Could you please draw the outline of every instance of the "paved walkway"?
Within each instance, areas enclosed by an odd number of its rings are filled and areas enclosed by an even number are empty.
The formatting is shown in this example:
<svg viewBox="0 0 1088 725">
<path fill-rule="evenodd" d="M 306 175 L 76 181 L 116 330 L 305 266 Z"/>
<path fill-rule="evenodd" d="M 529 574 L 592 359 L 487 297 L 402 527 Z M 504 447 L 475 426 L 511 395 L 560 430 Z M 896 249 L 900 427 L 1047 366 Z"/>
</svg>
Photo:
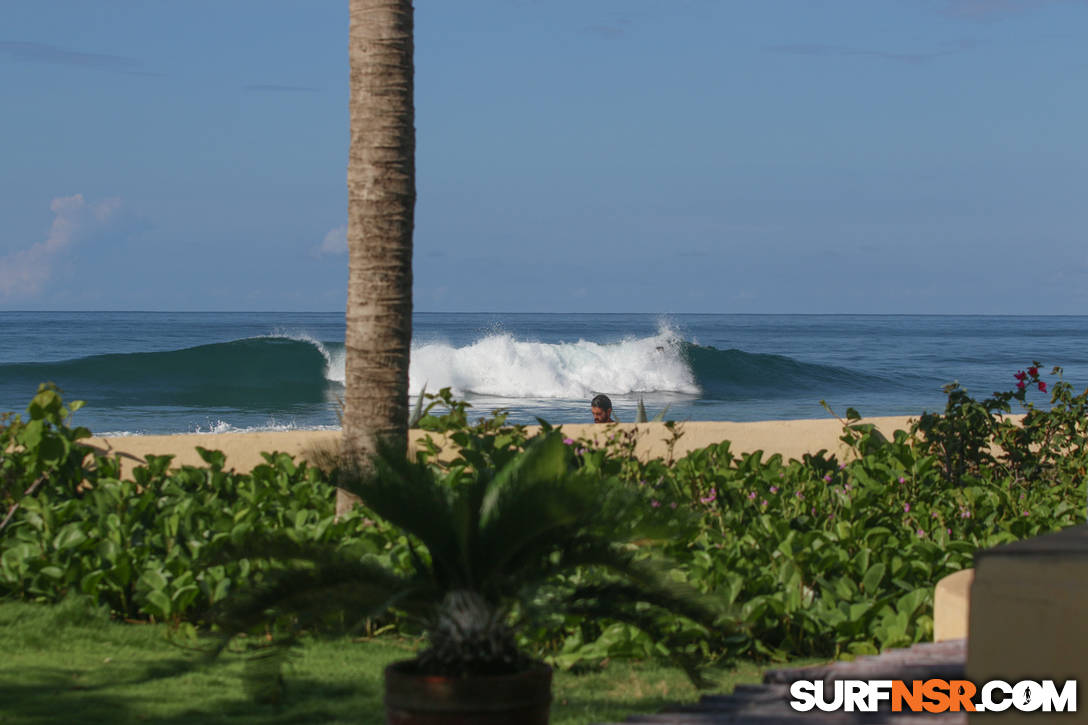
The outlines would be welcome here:
<svg viewBox="0 0 1088 725">
<path fill-rule="evenodd" d="M 919 714 L 884 711 L 875 713 L 823 712 L 819 711 L 797 712 L 789 708 L 789 684 L 798 679 L 812 680 L 821 679 L 828 683 L 843 679 L 965 679 L 966 639 L 936 643 L 921 643 L 906 649 L 891 650 L 879 655 L 861 657 L 851 662 L 838 662 L 801 668 L 773 670 L 766 672 L 763 685 L 738 685 L 731 695 L 706 695 L 698 703 L 669 708 L 657 714 L 632 716 L 624 722 L 663 725 L 864 725 L 890 722 L 899 725 L 918 723 L 946 725 L 967 725 L 966 713 Z"/>
</svg>

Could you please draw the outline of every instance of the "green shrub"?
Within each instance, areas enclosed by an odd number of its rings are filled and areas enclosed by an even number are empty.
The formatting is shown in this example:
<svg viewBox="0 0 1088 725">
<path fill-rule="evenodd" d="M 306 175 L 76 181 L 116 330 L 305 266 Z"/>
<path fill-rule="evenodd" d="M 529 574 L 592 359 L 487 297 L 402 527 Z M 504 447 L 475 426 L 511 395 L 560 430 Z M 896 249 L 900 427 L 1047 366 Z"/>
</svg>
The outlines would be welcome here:
<svg viewBox="0 0 1088 725">
<path fill-rule="evenodd" d="M 932 633 L 932 587 L 945 575 L 970 566 L 979 549 L 1060 529 L 1083 520 L 1088 459 L 1088 391 L 1077 395 L 1059 376 L 1045 410 L 1026 400 L 1028 389 L 1048 390 L 1036 364 L 1016 374 L 1017 388 L 978 402 L 954 384 L 942 414 L 923 414 L 910 429 L 885 438 L 848 409 L 842 439 L 852 451 L 843 461 L 825 451 L 788 461 L 758 452 L 736 454 L 727 441 L 672 459 L 672 446 L 683 434 L 682 426 L 667 422 L 670 455 L 647 461 L 635 457 L 635 434 L 618 431 L 605 445 L 565 438 L 569 471 L 615 478 L 640 489 L 649 505 L 694 521 L 662 544 L 644 543 L 646 554 L 660 554 L 677 563 L 668 575 L 732 606 L 739 626 L 728 633 L 710 632 L 677 618 L 667 638 L 671 645 L 709 655 L 783 658 L 869 652 L 928 639 Z M 373 556 L 394 571 L 412 572 L 421 546 L 364 508 L 335 520 L 335 489 L 321 471 L 282 454 L 266 454 L 264 463 L 246 475 L 224 470 L 222 453 L 200 450 L 205 466 L 170 469 L 170 457 L 153 457 L 122 479 L 118 460 L 96 455 L 79 441 L 90 433 L 66 422 L 79 403 L 65 408 L 55 387 L 45 385 L 27 408 L 28 419 L 7 414 L 0 423 L 0 491 L 5 519 L 0 528 L 0 596 L 52 602 L 79 592 L 123 618 L 204 622 L 213 605 L 245 583 L 258 585 L 270 569 L 288 565 L 274 556 L 214 562 L 203 555 L 211 544 L 275 533 L 303 545 L 326 544 L 347 558 Z M 456 449 L 452 458 L 440 463 L 437 446 L 425 447 L 416 458 L 452 487 L 475 471 L 500 470 L 524 453 L 530 434 L 524 426 L 508 426 L 502 410 L 470 424 L 467 406 L 444 390 L 428 398 L 418 425 L 448 436 Z M 519 632 L 519 645 L 564 667 L 620 656 L 649 657 L 664 654 L 663 646 L 627 623 L 547 610 L 546 598 L 522 603 L 539 614 Z M 555 576 L 554 591 L 592 587 L 605 579 L 590 566 Z M 419 626 L 393 613 L 373 626 L 394 625 L 411 634 Z M 1018 425 L 1008 417 L 1014 400 L 1027 412 Z"/>
</svg>

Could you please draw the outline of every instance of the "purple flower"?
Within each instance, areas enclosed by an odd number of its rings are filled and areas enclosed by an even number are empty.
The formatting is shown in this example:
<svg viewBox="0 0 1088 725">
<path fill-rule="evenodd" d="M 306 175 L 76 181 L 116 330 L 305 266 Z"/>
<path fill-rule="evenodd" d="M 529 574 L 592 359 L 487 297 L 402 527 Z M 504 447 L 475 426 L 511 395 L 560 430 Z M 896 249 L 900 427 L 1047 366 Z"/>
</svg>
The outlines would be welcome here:
<svg viewBox="0 0 1088 725">
<path fill-rule="evenodd" d="M 765 498 L 763 501 L 762 499 L 761 506 L 763 506 L 764 507 L 768 505 L 768 502 Z"/>
<path fill-rule="evenodd" d="M 777 486 L 772 485 L 769 490 L 771 494 L 776 494 L 779 490 Z"/>
<path fill-rule="evenodd" d="M 716 499 L 716 489 L 712 489 L 707 497 L 700 497 L 700 502 L 706 504 L 714 502 Z M 750 499 L 755 497 L 754 493 L 749 496 Z"/>
<path fill-rule="evenodd" d="M 796 493 L 796 497 L 803 500 L 804 498 L 803 494 L 801 491 L 797 491 Z"/>
<path fill-rule="evenodd" d="M 845 469 L 847 464 L 845 463 L 841 463 L 839 466 L 839 470 L 841 470 Z"/>
<path fill-rule="evenodd" d="M 676 509 L 677 507 L 677 503 L 675 502 L 670 503 L 670 509 Z"/>
<path fill-rule="evenodd" d="M 1026 517 L 1030 515 L 1029 511 L 1026 510 L 1022 512 L 1022 515 Z"/>
<path fill-rule="evenodd" d="M 934 510 L 931 514 L 931 518 L 936 518 L 938 517 L 938 513 L 935 511 Z"/>
<path fill-rule="evenodd" d="M 922 529 L 918 529 L 917 532 L 917 536 L 920 537 L 925 537 L 925 533 Z"/>
<path fill-rule="evenodd" d="M 844 492 L 847 492 L 851 490 L 851 487 L 849 483 L 845 483 L 843 487 Z"/>
<path fill-rule="evenodd" d="M 579 455 L 583 455 L 585 454 L 587 449 L 583 448 L 579 448 L 577 451 L 578 456 Z"/>
<path fill-rule="evenodd" d="M 904 512 L 909 512 L 911 507 L 909 503 L 904 503 L 903 510 L 904 508 Z"/>
<path fill-rule="evenodd" d="M 750 500 L 754 500 L 756 497 L 756 493 L 753 491 L 749 493 L 748 498 Z"/>
<path fill-rule="evenodd" d="M 656 500 L 652 500 L 650 505 L 654 508 L 656 508 L 660 507 L 660 502 Z"/>
<path fill-rule="evenodd" d="M 822 478 L 826 482 L 830 482 L 832 481 L 832 477 L 829 473 Z"/>
<path fill-rule="evenodd" d="M 573 445 L 575 441 L 573 439 L 569 438 L 564 438 L 563 442 L 567 445 Z"/>
<path fill-rule="evenodd" d="M 951 528 L 946 528 L 947 534 L 951 535 L 952 531 L 951 532 Z"/>
<path fill-rule="evenodd" d="M 905 483 L 905 478 L 903 477 L 899 477 L 898 479 L 898 483 L 902 484 Z"/>
<path fill-rule="evenodd" d="M 970 511 L 964 509 L 961 513 L 961 518 L 970 518 L 971 516 Z"/>
</svg>

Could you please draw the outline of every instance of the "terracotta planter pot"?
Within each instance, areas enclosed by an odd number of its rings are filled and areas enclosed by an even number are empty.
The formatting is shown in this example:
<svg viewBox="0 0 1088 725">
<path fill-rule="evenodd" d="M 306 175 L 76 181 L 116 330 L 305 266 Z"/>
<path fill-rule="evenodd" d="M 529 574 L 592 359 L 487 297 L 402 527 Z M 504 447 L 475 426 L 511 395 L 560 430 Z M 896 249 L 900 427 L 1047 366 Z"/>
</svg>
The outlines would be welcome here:
<svg viewBox="0 0 1088 725">
<path fill-rule="evenodd" d="M 423 675 L 413 672 L 414 662 L 410 660 L 390 664 L 385 671 L 385 696 L 386 724 L 392 725 L 548 725 L 551 696 L 551 667 L 541 664 L 526 672 L 512 675 L 468 677 L 461 678 Z"/>
</svg>

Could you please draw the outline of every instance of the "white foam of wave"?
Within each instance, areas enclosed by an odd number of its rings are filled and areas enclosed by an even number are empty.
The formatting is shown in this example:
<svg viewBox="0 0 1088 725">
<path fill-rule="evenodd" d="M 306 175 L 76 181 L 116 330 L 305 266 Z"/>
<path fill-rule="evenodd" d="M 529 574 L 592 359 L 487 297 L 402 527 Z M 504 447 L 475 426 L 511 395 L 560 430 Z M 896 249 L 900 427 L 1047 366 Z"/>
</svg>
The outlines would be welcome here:
<svg viewBox="0 0 1088 725">
<path fill-rule="evenodd" d="M 582 340 L 572 343 L 543 343 L 518 340 L 508 333 L 490 334 L 468 346 L 456 348 L 446 343 L 431 342 L 412 346 L 409 391 L 416 396 L 425 384 L 430 392 L 449 386 L 456 395 L 473 394 L 519 398 L 584 398 L 594 393 L 623 394 L 654 391 L 698 394 L 700 390 L 682 351 L 682 339 L 666 326 L 656 335 L 644 338 L 630 338 L 617 343 L 605 344 Z"/>
<path fill-rule="evenodd" d="M 292 422 L 277 422 L 274 418 L 263 424 L 248 426 L 235 426 L 227 421 L 221 420 L 210 421 L 206 428 L 199 425 L 194 426 L 190 433 L 203 435 L 229 433 L 276 432 L 282 432 L 302 430 L 340 430 L 340 426 L 322 425 L 313 425 L 299 426 Z"/>
<path fill-rule="evenodd" d="M 425 384 L 430 392 L 449 386 L 457 396 L 469 393 L 499 397 L 576 399 L 600 392 L 618 395 L 645 392 L 670 392 L 696 395 L 701 392 L 681 348 L 683 339 L 667 325 L 663 325 L 657 335 L 643 338 L 628 338 L 618 343 L 604 344 L 582 340 L 571 343 L 544 343 L 518 340 L 508 333 L 496 330 L 469 345 L 459 348 L 443 342 L 412 344 L 410 371 L 410 395 L 417 396 Z M 277 330 L 266 337 L 285 338 L 313 345 L 326 360 L 325 379 L 341 384 L 345 383 L 345 352 L 343 348 L 330 350 L 320 341 L 305 333 Z"/>
</svg>

